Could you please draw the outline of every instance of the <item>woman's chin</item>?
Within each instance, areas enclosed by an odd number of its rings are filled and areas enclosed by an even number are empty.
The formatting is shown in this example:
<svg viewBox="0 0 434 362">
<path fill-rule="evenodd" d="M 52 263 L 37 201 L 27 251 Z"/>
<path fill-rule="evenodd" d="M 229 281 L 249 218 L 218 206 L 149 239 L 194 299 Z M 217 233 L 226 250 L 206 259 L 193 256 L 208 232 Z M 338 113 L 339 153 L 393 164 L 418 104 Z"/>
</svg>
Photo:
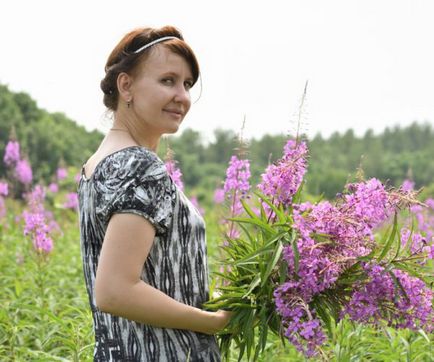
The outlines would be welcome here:
<svg viewBox="0 0 434 362">
<path fill-rule="evenodd" d="M 180 124 L 178 123 L 176 124 L 174 124 L 167 128 L 164 133 L 167 134 L 173 134 L 177 132 L 180 126 Z"/>
</svg>

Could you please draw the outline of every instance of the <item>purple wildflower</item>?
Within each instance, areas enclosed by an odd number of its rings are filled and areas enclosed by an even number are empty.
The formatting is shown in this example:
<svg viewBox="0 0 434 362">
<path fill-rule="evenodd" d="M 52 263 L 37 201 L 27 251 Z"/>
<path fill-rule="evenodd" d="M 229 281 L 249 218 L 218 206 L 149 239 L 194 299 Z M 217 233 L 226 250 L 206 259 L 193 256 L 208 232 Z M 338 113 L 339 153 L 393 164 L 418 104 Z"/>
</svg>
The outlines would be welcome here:
<svg viewBox="0 0 434 362">
<path fill-rule="evenodd" d="M 0 196 L 7 196 L 8 194 L 8 184 L 4 182 L 0 182 Z"/>
<path fill-rule="evenodd" d="M 425 238 L 418 232 L 414 232 L 412 236 L 411 253 L 413 254 L 420 253 L 426 242 Z"/>
<path fill-rule="evenodd" d="M 31 192 L 28 192 L 25 196 L 28 206 L 28 210 L 23 211 L 22 216 L 24 220 L 24 235 L 32 236 L 31 237 L 33 245 L 36 251 L 40 253 L 49 253 L 53 248 L 53 241 L 50 236 L 51 228 L 47 221 L 52 222 L 52 214 L 48 212 L 44 209 L 45 190 L 41 185 L 37 185 Z"/>
<path fill-rule="evenodd" d="M 56 172 L 56 176 L 58 181 L 64 180 L 67 177 L 68 173 L 66 169 L 64 168 L 58 168 Z"/>
<path fill-rule="evenodd" d="M 353 193 L 345 195 L 345 200 L 346 206 L 354 217 L 357 219 L 362 221 L 370 228 L 376 227 L 386 220 L 391 214 L 393 210 L 393 205 L 390 200 L 389 195 L 380 181 L 374 178 L 367 181 L 348 185 L 345 187 Z"/>
<path fill-rule="evenodd" d="M 5 154 L 3 159 L 6 165 L 10 167 L 15 165 L 20 159 L 20 146 L 18 142 L 19 141 L 16 141 L 10 140 L 6 146 L 5 150 Z"/>
<path fill-rule="evenodd" d="M 33 175 L 32 174 L 32 170 L 27 160 L 23 159 L 17 162 L 15 169 L 15 174 L 18 181 L 25 185 L 27 185 L 31 183 Z"/>
<path fill-rule="evenodd" d="M 360 283 L 356 288 L 349 303 L 344 309 L 343 314 L 348 314 L 351 319 L 360 322 L 376 324 L 381 319 L 386 320 L 390 326 L 397 328 L 409 328 L 413 329 L 424 328 L 429 332 L 433 331 L 434 327 L 434 312 L 432 305 L 433 292 L 428 288 L 422 280 L 411 276 L 400 270 L 394 270 L 390 272 L 386 272 L 384 268 L 375 264 L 373 265 L 365 265 L 365 269 L 369 278 L 368 282 Z M 397 284 L 399 281 L 399 288 Z"/>
<path fill-rule="evenodd" d="M 303 180 L 304 175 L 306 171 L 306 159 L 308 150 L 305 142 L 297 142 L 294 140 L 289 140 L 284 147 L 284 156 L 274 164 L 268 166 L 265 173 L 262 176 L 262 180 L 258 187 L 262 192 L 265 195 L 273 199 L 275 204 L 282 204 L 287 207 L 292 202 L 292 198 L 299 188 Z"/>
<path fill-rule="evenodd" d="M 426 252 L 429 259 L 434 259 L 434 237 L 432 241 L 431 240 L 431 245 L 425 246 L 424 248 L 424 252 Z"/>
<path fill-rule="evenodd" d="M 25 198 L 32 211 L 36 210 L 40 211 L 44 209 L 43 205 L 45 198 L 45 191 L 42 185 L 36 185 L 31 192 L 26 193 Z"/>
<path fill-rule="evenodd" d="M 411 212 L 416 218 L 419 231 L 424 235 L 427 240 L 430 240 L 434 235 L 434 199 L 429 198 L 423 202 L 429 207 L 424 207 L 420 205 L 413 205 L 410 209 Z"/>
<path fill-rule="evenodd" d="M 40 252 L 42 251 L 46 253 L 48 253 L 52 251 L 53 247 L 53 240 L 49 237 L 48 233 L 46 233 L 39 229 L 38 231 L 37 229 L 34 239 L 34 246 L 36 250 Z"/>
<path fill-rule="evenodd" d="M 34 248 L 39 252 L 43 252 L 48 253 L 52 250 L 53 246 L 52 240 L 49 236 L 49 229 L 46 224 L 44 214 L 41 212 L 30 212 L 24 211 L 23 215 L 25 223 L 24 231 L 24 235 L 31 235 L 33 243 Z"/>
<path fill-rule="evenodd" d="M 52 193 L 57 193 L 59 190 L 58 184 L 54 183 L 50 183 L 48 187 L 48 190 Z"/>
<path fill-rule="evenodd" d="M 198 200 L 196 196 L 191 196 L 190 199 L 191 202 L 203 217 L 204 213 L 205 215 L 205 213 L 204 209 L 200 206 Z"/>
<path fill-rule="evenodd" d="M 67 208 L 75 210 L 78 210 L 78 194 L 74 192 L 73 192 L 66 194 L 66 202 L 64 203 L 64 207 Z"/>
<path fill-rule="evenodd" d="M 232 216 L 239 215 L 242 211 L 242 205 L 240 200 L 246 196 L 250 188 L 249 180 L 250 176 L 250 164 L 248 160 L 237 159 L 239 158 L 237 156 L 233 155 L 230 160 L 229 165 L 226 171 L 226 179 L 224 185 L 224 191 L 231 204 L 230 208 Z"/>
<path fill-rule="evenodd" d="M 322 330 L 321 322 L 315 318 L 315 311 L 308 311 L 308 306 L 299 298 L 290 292 L 291 286 L 287 285 L 283 285 L 274 291 L 274 295 L 276 302 L 276 309 L 282 317 L 282 324 L 285 330 L 284 334 L 297 349 L 298 351 L 303 353 L 308 357 L 314 357 L 317 353 L 317 348 L 325 342 L 326 338 Z"/>
<path fill-rule="evenodd" d="M 406 179 L 403 183 L 401 187 L 402 190 L 406 192 L 414 190 L 415 183 L 413 181 Z"/>
<path fill-rule="evenodd" d="M 281 316 L 283 325 L 288 328 L 287 337 L 298 349 L 308 355 L 312 355 L 314 347 L 322 343 L 323 335 L 303 326 L 307 322 L 312 320 L 313 311 L 308 306 L 316 295 L 334 286 L 341 274 L 354 264 L 357 258 L 368 255 L 375 245 L 374 228 L 387 219 L 396 206 L 389 194 L 378 180 L 372 179 L 367 181 L 347 186 L 347 194 L 336 204 L 326 201 L 313 205 L 309 203 L 293 204 L 293 227 L 297 232 L 298 237 L 295 241 L 298 252 L 298 262 L 296 266 L 293 245 L 284 246 L 282 258 L 286 261 L 288 277 L 287 281 L 277 287 L 274 293 L 276 309 Z M 353 303 L 348 304 L 347 311 L 354 319 L 365 322 L 371 322 L 381 317 L 383 310 L 378 301 L 380 297 L 392 300 L 395 295 L 386 291 L 393 291 L 394 284 L 392 279 L 385 279 L 380 287 L 377 281 L 366 287 L 367 293 L 357 292 L 353 294 Z M 420 234 L 414 233 L 412 247 L 415 252 L 419 252 L 422 240 Z M 373 267 L 371 272 L 373 278 L 379 275 L 378 267 Z M 418 281 L 412 280 L 412 285 L 416 285 Z M 408 238 L 403 230 L 403 239 Z M 312 341 L 308 339 L 312 336 L 316 336 Z M 315 324 L 311 324 L 317 328 L 321 329 Z M 364 307 L 356 309 L 359 305 Z"/>
<path fill-rule="evenodd" d="M 224 202 L 225 198 L 225 192 L 223 188 L 217 188 L 214 193 L 214 201 L 216 204 L 220 204 Z"/>
<path fill-rule="evenodd" d="M 169 160 L 165 162 L 166 168 L 169 175 L 172 180 L 177 186 L 182 192 L 184 188 L 182 180 L 182 173 L 180 169 L 176 166 L 175 161 L 171 160 Z"/>
<path fill-rule="evenodd" d="M 407 246 L 410 239 L 411 233 L 411 231 L 410 230 L 406 228 L 402 228 L 400 232 L 401 245 L 403 248 Z"/>
</svg>

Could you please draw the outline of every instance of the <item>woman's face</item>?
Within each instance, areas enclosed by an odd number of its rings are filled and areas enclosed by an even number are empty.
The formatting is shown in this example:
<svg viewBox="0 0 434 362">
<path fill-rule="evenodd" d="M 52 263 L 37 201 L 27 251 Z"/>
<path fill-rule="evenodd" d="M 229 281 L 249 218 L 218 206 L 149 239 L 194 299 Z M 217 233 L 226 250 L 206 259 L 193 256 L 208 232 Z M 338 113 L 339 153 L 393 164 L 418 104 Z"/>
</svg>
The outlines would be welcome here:
<svg viewBox="0 0 434 362">
<path fill-rule="evenodd" d="M 191 103 L 189 91 L 193 83 L 193 78 L 190 67 L 185 59 L 161 45 L 156 45 L 151 52 L 141 68 L 134 77 L 131 88 L 132 101 L 130 106 L 142 128 L 154 135 L 158 136 L 167 133 L 173 133 L 177 131 L 179 126 L 190 108 Z"/>
</svg>

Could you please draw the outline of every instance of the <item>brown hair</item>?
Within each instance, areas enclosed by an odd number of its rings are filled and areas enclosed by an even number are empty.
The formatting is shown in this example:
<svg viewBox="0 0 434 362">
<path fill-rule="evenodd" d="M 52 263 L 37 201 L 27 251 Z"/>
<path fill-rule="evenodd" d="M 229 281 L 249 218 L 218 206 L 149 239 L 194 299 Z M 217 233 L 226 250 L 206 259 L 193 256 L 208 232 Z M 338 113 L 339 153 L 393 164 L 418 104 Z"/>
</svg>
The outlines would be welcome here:
<svg viewBox="0 0 434 362">
<path fill-rule="evenodd" d="M 138 28 L 126 34 L 113 50 L 109 56 L 105 66 L 106 76 L 101 80 L 100 87 L 104 94 L 103 102 L 107 108 L 113 111 L 117 110 L 119 95 L 117 87 L 117 79 L 119 74 L 123 72 L 129 74 L 133 74 L 136 70 L 139 64 L 149 56 L 149 51 L 147 50 L 135 54 L 134 52 L 142 46 L 162 37 L 169 36 L 174 36 L 177 38 L 158 43 L 184 58 L 190 66 L 195 84 L 199 76 L 199 66 L 195 55 L 190 47 L 185 41 L 180 31 L 172 26 L 166 26 L 157 29 L 153 28 Z"/>
</svg>

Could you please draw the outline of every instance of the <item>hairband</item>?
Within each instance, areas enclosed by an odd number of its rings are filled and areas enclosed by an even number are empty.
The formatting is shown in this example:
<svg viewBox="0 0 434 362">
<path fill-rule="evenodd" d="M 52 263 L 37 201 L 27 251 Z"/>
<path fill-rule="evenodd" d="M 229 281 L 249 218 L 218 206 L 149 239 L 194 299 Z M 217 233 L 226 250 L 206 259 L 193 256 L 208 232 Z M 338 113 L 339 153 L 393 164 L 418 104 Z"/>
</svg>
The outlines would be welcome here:
<svg viewBox="0 0 434 362">
<path fill-rule="evenodd" d="M 136 54 L 146 49 L 155 44 L 166 40 L 173 39 L 179 39 L 178 37 L 174 36 L 165 36 L 167 37 L 162 37 L 148 43 L 136 50 L 132 53 Z"/>
</svg>

